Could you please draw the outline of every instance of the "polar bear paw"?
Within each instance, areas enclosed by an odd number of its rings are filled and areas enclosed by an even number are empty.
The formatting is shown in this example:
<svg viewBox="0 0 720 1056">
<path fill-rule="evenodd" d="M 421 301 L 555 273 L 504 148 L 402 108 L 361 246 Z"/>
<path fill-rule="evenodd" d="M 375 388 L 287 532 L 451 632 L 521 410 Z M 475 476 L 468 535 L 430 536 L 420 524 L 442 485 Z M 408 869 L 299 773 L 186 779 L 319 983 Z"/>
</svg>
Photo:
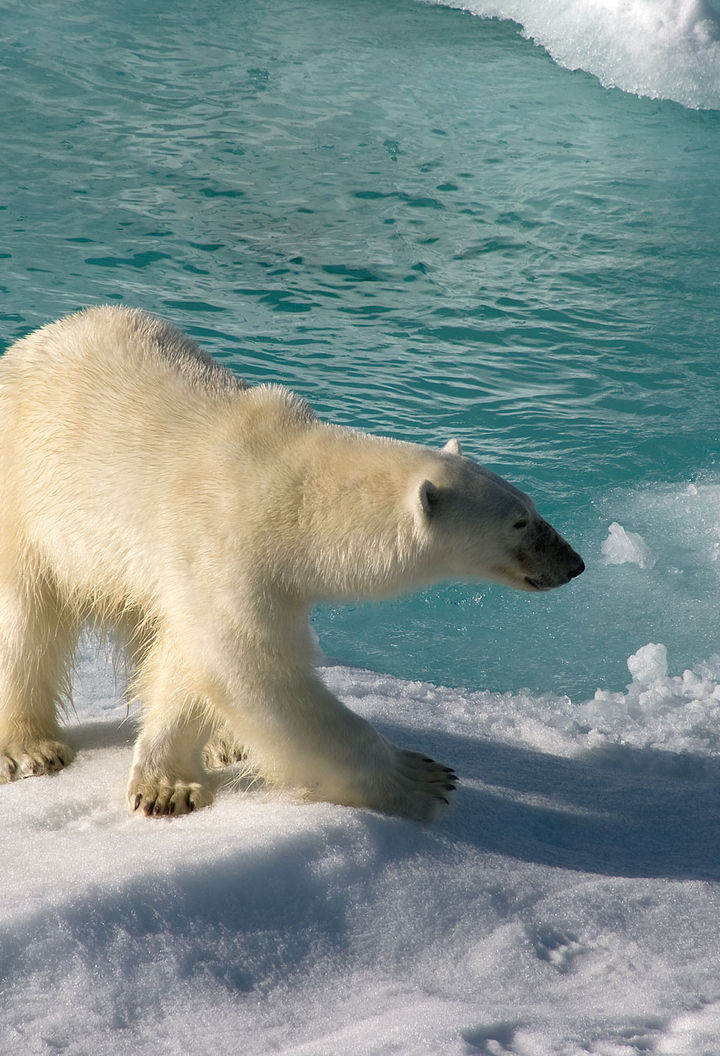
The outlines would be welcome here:
<svg viewBox="0 0 720 1056">
<path fill-rule="evenodd" d="M 384 798 L 377 806 L 381 811 L 425 822 L 435 821 L 446 811 L 456 790 L 457 776 L 453 770 L 420 753 L 397 749 L 394 772 L 385 784 Z"/>
<path fill-rule="evenodd" d="M 62 769 L 73 760 L 75 753 L 70 746 L 54 739 L 41 739 L 31 743 L 7 745 L 0 749 L 0 784 L 28 777 L 54 773 Z"/>
<path fill-rule="evenodd" d="M 219 736 L 208 742 L 203 752 L 203 763 L 209 770 L 217 770 L 225 768 L 233 764 L 245 761 L 248 753 L 245 747 L 231 737 Z"/>
<path fill-rule="evenodd" d="M 127 792 L 130 811 L 150 817 L 174 816 L 190 813 L 197 809 L 211 805 L 214 799 L 213 791 L 205 784 L 199 782 L 165 779 L 138 778 L 130 781 Z"/>
<path fill-rule="evenodd" d="M 348 806 L 363 807 L 423 822 L 435 821 L 447 810 L 456 788 L 457 778 L 454 771 L 423 754 L 400 749 L 385 741 L 382 748 L 382 757 L 375 756 L 374 765 L 353 776 L 347 773 L 335 776 L 335 782 L 327 781 L 308 791 L 307 798 L 328 801 Z"/>
</svg>

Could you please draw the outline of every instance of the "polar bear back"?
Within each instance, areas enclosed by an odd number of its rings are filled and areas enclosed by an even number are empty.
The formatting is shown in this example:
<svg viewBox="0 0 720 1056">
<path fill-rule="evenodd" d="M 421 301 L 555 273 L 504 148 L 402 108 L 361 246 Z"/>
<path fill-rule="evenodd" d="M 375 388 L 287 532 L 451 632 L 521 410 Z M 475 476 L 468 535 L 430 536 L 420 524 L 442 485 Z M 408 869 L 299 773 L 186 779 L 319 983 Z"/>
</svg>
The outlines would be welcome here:
<svg viewBox="0 0 720 1056">
<path fill-rule="evenodd" d="M 23 537 L 23 557 L 53 571 L 53 576 L 75 593 L 111 599 L 120 606 L 125 596 L 149 607 L 197 540 L 213 537 L 217 559 L 222 562 L 222 509 L 230 501 L 227 459 L 236 458 L 249 441 L 267 449 L 291 422 L 303 422 L 313 417 L 301 400 L 279 387 L 248 388 L 172 325 L 138 310 L 105 306 L 71 315 L 18 341 L 0 360 L 0 481 L 4 498 L 0 515 L 2 538 Z"/>
<path fill-rule="evenodd" d="M 22 376 L 25 383 L 39 372 L 52 372 L 58 368 L 65 372 L 73 365 L 86 372 L 93 365 L 98 369 L 137 375 L 145 369 L 170 370 L 180 374 L 189 382 L 214 387 L 220 392 L 244 387 L 242 382 L 216 364 L 214 360 L 189 337 L 166 321 L 141 310 L 118 306 L 104 305 L 71 314 L 32 333 L 12 346 L 3 359 L 3 379 L 14 374 Z M 87 382 L 92 385 L 93 378 L 86 374 Z"/>
</svg>

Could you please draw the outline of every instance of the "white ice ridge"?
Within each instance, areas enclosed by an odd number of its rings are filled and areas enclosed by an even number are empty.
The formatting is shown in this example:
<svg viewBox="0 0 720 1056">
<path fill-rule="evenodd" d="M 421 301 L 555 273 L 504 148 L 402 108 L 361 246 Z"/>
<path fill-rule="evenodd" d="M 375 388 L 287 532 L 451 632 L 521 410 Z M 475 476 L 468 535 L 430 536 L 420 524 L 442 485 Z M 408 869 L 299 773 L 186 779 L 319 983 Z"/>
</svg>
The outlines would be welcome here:
<svg viewBox="0 0 720 1056">
<path fill-rule="evenodd" d="M 692 108 L 720 109 L 720 2 L 716 0 L 501 0 L 434 0 L 449 6 L 461 7 L 483 17 L 506 19 L 520 23 L 525 35 L 547 50 L 557 63 L 570 69 L 582 69 L 596 76 L 605 87 L 617 87 L 637 95 L 670 99 Z"/>
<path fill-rule="evenodd" d="M 649 548 L 641 536 L 637 533 L 627 530 L 617 522 L 612 522 L 609 527 L 609 535 L 602 545 L 603 562 L 608 565 L 615 565 L 627 563 L 633 563 L 644 569 L 649 569 L 655 566 L 657 557 Z"/>
<path fill-rule="evenodd" d="M 720 657 L 716 655 L 677 676 L 669 675 L 667 649 L 662 643 L 648 643 L 628 658 L 627 664 L 632 680 L 623 693 L 597 689 L 593 698 L 577 706 L 576 717 L 586 721 L 586 747 L 592 750 L 620 746 L 649 752 L 646 763 L 653 761 L 661 768 L 671 766 L 682 769 L 693 761 L 704 760 L 703 767 L 713 770 L 720 747 L 720 725 L 717 720 L 720 704 Z"/>
</svg>

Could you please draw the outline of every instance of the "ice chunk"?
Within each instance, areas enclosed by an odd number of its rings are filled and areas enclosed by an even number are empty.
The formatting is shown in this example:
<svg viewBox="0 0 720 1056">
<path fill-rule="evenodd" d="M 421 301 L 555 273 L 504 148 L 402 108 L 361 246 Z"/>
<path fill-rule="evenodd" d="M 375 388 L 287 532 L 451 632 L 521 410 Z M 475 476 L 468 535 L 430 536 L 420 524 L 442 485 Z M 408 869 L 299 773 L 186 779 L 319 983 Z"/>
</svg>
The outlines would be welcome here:
<svg viewBox="0 0 720 1056">
<path fill-rule="evenodd" d="M 639 534 L 627 531 L 618 522 L 613 522 L 609 527 L 609 535 L 602 545 L 602 551 L 605 564 L 616 564 L 633 563 L 644 569 L 654 567 L 657 559 Z"/>
<path fill-rule="evenodd" d="M 627 665 L 634 683 L 644 686 L 666 679 L 668 674 L 667 651 L 665 644 L 648 643 L 628 658 Z"/>
</svg>

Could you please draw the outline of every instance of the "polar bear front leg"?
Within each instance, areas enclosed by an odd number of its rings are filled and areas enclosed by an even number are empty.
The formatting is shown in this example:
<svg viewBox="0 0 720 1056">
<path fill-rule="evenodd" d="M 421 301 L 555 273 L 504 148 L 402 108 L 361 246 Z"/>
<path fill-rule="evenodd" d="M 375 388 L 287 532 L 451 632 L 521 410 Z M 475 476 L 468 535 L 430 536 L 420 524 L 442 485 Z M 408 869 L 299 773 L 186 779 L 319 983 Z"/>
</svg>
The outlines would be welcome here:
<svg viewBox="0 0 720 1056">
<path fill-rule="evenodd" d="M 329 774 L 314 787 L 308 787 L 306 799 L 327 801 L 349 806 L 367 807 L 385 813 L 424 822 L 431 822 L 439 819 L 449 806 L 455 791 L 457 777 L 452 769 L 422 754 L 403 749 L 381 738 L 384 742 L 381 751 L 370 751 L 365 757 L 364 772 L 352 774 L 348 771 L 340 775 Z"/>
<path fill-rule="evenodd" d="M 369 808 L 421 821 L 434 821 L 447 809 L 455 789 L 456 777 L 452 769 L 424 755 L 397 747 L 381 735 L 364 719 L 343 705 L 314 674 L 306 676 L 282 693 L 282 687 L 275 685 L 275 699 L 266 701 L 264 725 L 255 728 L 249 747 L 259 758 L 261 768 L 284 783 L 302 787 L 305 799 Z"/>
<path fill-rule="evenodd" d="M 214 794 L 201 762 L 202 741 L 201 723 L 184 722 L 181 729 L 166 729 L 158 734 L 143 729 L 136 744 L 127 789 L 127 799 L 130 810 L 151 817 L 185 814 L 213 803 Z"/>
<path fill-rule="evenodd" d="M 198 694 L 192 691 L 188 674 L 180 664 L 174 662 L 173 650 L 156 644 L 143 662 L 134 686 L 143 703 L 143 714 L 140 731 L 135 747 L 127 790 L 129 810 L 150 817 L 185 814 L 213 803 L 214 793 L 209 776 L 203 764 L 202 752 L 210 732 L 207 707 Z"/>
</svg>

